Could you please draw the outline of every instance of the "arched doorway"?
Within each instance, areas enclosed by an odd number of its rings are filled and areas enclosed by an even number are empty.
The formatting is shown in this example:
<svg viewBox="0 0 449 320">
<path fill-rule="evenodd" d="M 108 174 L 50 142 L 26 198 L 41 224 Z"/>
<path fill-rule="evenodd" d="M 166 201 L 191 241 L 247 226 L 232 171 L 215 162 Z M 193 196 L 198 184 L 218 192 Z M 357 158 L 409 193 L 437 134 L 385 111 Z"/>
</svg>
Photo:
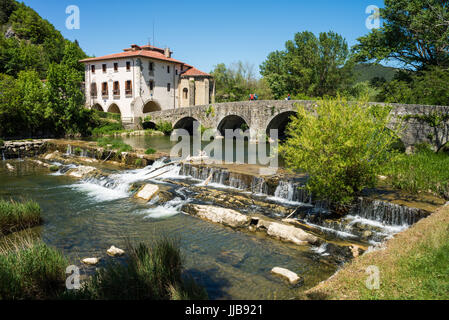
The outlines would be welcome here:
<svg viewBox="0 0 449 320">
<path fill-rule="evenodd" d="M 280 114 L 274 117 L 270 122 L 267 127 L 266 134 L 271 137 L 271 133 L 270 135 L 271 130 L 278 130 L 278 139 L 282 141 L 286 140 L 287 138 L 287 134 L 286 130 L 288 125 L 291 121 L 292 117 L 296 115 L 296 113 L 292 111 L 288 111 Z"/>
<path fill-rule="evenodd" d="M 189 132 L 190 135 L 193 135 L 194 126 L 194 122 L 198 122 L 195 118 L 189 117 L 185 117 L 176 122 L 175 126 L 174 124 L 174 129 L 183 129 Z"/>
<path fill-rule="evenodd" d="M 249 125 L 247 123 L 242 117 L 235 115 L 229 115 L 222 119 L 220 123 L 217 128 L 221 135 L 225 137 L 226 137 L 226 130 L 230 130 L 235 131 L 236 129 L 240 129 L 244 132 L 245 132 L 249 129 Z"/>
<path fill-rule="evenodd" d="M 110 105 L 107 112 L 111 113 L 120 114 L 121 114 L 120 108 L 119 108 L 117 104 L 114 103 Z"/>
<path fill-rule="evenodd" d="M 161 111 L 161 107 L 160 106 L 157 102 L 153 101 L 148 101 L 144 106 L 142 111 L 145 115 L 145 113 L 149 113 L 159 111 Z"/>
<path fill-rule="evenodd" d="M 104 110 L 101 105 L 97 103 L 98 104 L 94 104 L 91 108 L 92 110 L 96 110 L 99 111 L 104 112 Z"/>
</svg>

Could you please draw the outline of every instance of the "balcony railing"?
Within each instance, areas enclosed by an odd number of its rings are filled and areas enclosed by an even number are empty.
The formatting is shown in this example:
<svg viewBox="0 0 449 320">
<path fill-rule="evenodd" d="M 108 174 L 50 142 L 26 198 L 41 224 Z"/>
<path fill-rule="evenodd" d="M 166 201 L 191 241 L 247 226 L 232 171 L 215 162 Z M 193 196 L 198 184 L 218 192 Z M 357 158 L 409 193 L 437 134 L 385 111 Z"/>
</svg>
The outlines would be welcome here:
<svg viewBox="0 0 449 320">
<path fill-rule="evenodd" d="M 132 90 L 130 89 L 126 89 L 125 92 L 126 96 L 131 96 L 132 94 Z"/>
</svg>

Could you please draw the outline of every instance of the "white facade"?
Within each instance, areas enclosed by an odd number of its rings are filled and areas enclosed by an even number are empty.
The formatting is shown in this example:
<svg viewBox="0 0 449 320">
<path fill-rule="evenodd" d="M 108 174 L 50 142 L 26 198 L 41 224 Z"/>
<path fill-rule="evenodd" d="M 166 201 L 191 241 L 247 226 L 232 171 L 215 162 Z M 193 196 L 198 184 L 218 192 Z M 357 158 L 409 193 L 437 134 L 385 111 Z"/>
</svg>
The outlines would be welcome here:
<svg viewBox="0 0 449 320">
<path fill-rule="evenodd" d="M 140 47 L 135 45 L 119 54 L 81 60 L 85 65 L 85 84 L 86 106 L 105 112 L 120 113 L 123 123 L 138 123 L 140 118 L 144 118 L 145 114 L 155 111 L 179 108 L 194 105 L 195 101 L 199 103 L 210 103 L 210 92 L 207 93 L 207 98 L 197 97 L 193 99 L 182 92 L 181 84 L 186 84 L 185 77 L 181 77 L 183 72 L 197 70 L 190 66 L 171 58 L 171 52 L 167 49 L 161 49 L 148 46 Z M 209 83 L 208 75 L 203 73 L 198 81 Z M 198 96 L 198 91 L 193 90 L 192 94 Z M 197 81 L 193 77 L 189 76 L 190 81 Z M 193 105 L 187 101 L 194 101 Z"/>
</svg>

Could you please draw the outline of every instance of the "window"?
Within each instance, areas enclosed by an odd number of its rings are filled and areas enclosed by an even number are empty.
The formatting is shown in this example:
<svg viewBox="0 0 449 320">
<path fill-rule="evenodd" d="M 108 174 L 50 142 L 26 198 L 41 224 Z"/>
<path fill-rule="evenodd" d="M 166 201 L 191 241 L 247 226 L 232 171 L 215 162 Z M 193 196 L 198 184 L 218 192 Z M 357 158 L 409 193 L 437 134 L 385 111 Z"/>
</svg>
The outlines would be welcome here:
<svg viewBox="0 0 449 320">
<path fill-rule="evenodd" d="M 102 64 L 102 69 L 103 73 L 106 73 L 107 69 L 107 65 L 106 64 Z"/>
<path fill-rule="evenodd" d="M 118 63 L 114 63 L 114 71 L 117 72 L 118 72 Z"/>
<path fill-rule="evenodd" d="M 125 94 L 128 95 L 132 95 L 132 82 L 133 81 L 130 80 L 126 81 L 125 90 Z"/>
<path fill-rule="evenodd" d="M 151 80 L 150 79 L 149 84 L 150 91 L 153 91 L 154 87 L 154 82 L 155 81 Z"/>
<path fill-rule="evenodd" d="M 175 72 L 176 75 L 178 75 L 178 69 L 176 69 Z"/>
<path fill-rule="evenodd" d="M 96 83 L 92 83 L 91 86 L 91 96 L 92 98 L 96 98 L 97 96 L 97 87 Z"/>
<path fill-rule="evenodd" d="M 167 73 L 170 73 L 170 66 L 167 66 Z"/>
<path fill-rule="evenodd" d="M 183 98 L 186 99 L 188 98 L 188 90 L 189 89 L 185 88 L 183 90 Z"/>
<path fill-rule="evenodd" d="M 126 70 L 129 71 L 131 70 L 131 62 L 127 61 L 126 64 Z"/>
<path fill-rule="evenodd" d="M 167 85 L 167 90 L 169 93 L 171 89 L 171 85 L 169 82 Z"/>
<path fill-rule="evenodd" d="M 117 81 L 115 81 L 113 85 L 113 95 L 116 96 L 120 96 L 120 89 L 119 82 Z"/>
<path fill-rule="evenodd" d="M 94 75 L 95 71 L 95 65 L 92 65 L 91 67 L 91 71 Z"/>
<path fill-rule="evenodd" d="M 103 82 L 102 85 L 102 95 L 103 97 L 107 97 L 108 95 L 108 84 L 107 82 Z"/>
<path fill-rule="evenodd" d="M 149 62 L 149 71 L 154 71 L 154 63 L 153 62 Z"/>
</svg>

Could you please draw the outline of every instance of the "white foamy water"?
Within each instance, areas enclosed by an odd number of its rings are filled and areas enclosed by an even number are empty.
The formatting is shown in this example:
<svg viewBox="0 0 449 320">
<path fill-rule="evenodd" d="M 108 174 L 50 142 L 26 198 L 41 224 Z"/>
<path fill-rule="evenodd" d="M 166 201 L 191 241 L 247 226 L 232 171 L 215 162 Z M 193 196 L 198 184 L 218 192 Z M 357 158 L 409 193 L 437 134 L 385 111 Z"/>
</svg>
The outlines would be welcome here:
<svg viewBox="0 0 449 320">
<path fill-rule="evenodd" d="M 321 255 L 322 256 L 329 256 L 329 253 L 326 253 L 327 247 L 327 243 L 324 243 L 318 247 L 312 247 L 311 250 L 316 253 Z"/>
<path fill-rule="evenodd" d="M 138 213 L 145 214 L 145 218 L 149 218 L 156 219 L 166 218 L 174 216 L 180 213 L 183 205 L 189 202 L 188 200 L 181 200 L 183 199 L 177 197 L 169 201 L 163 205 L 141 211 Z"/>
<path fill-rule="evenodd" d="M 357 223 L 361 223 L 361 224 L 380 228 L 388 234 L 395 234 L 403 231 L 407 229 L 409 226 L 405 225 L 401 226 L 397 225 L 398 226 L 392 225 L 387 225 L 381 222 L 360 217 L 361 216 L 355 216 L 349 215 L 345 217 L 349 222 L 350 220 L 349 226 L 351 226 Z"/>
</svg>

